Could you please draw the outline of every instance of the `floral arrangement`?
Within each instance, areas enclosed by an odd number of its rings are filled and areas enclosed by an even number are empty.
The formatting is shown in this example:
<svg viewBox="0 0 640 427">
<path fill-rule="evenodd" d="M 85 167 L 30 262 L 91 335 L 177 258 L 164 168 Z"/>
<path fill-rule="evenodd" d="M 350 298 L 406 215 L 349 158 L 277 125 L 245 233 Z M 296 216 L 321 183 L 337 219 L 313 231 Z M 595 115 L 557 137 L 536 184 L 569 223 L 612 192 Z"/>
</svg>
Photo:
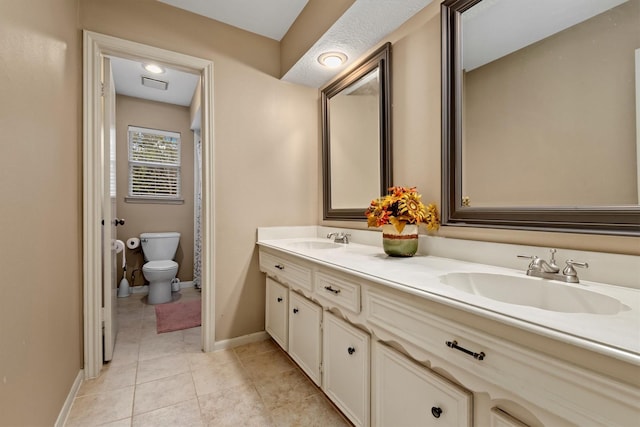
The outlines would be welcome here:
<svg viewBox="0 0 640 427">
<path fill-rule="evenodd" d="M 425 223 L 428 230 L 436 230 L 439 226 L 439 219 L 437 209 L 433 203 L 426 206 L 421 202 L 421 195 L 417 192 L 415 187 L 394 187 L 389 188 L 389 194 L 383 197 L 372 200 L 370 205 L 365 212 L 368 219 L 368 227 L 379 227 L 388 224 L 394 225 L 399 234 L 401 233 L 406 224 L 416 224 Z"/>
</svg>

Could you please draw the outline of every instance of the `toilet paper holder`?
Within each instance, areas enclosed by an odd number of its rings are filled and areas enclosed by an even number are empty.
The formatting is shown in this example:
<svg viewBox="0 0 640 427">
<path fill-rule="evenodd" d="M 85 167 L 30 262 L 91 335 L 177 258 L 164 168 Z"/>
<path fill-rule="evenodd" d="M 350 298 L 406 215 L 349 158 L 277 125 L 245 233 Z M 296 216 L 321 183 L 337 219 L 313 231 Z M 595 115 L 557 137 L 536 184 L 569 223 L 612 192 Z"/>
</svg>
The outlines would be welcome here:
<svg viewBox="0 0 640 427">
<path fill-rule="evenodd" d="M 129 249 L 134 250 L 138 249 L 140 246 L 140 239 L 136 237 L 132 237 L 128 239 L 127 240 L 126 244 Z"/>
</svg>

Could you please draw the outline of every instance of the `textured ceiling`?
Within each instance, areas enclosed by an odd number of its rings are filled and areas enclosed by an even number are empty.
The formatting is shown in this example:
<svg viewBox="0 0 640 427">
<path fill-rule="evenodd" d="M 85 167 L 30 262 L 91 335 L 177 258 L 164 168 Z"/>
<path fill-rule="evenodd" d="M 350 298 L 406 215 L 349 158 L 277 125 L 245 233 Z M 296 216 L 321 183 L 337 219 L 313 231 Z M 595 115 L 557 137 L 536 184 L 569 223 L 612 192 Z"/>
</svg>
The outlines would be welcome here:
<svg viewBox="0 0 640 427">
<path fill-rule="evenodd" d="M 309 0 L 157 0 L 164 3 L 205 16 L 230 25 L 280 41 L 305 6 Z"/>
<path fill-rule="evenodd" d="M 357 0 L 304 55 L 283 77 L 283 80 L 313 87 L 321 87 L 331 80 L 336 74 L 361 58 L 361 56 L 414 15 L 428 5 L 433 0 Z M 320 65 L 317 59 L 321 53 L 335 50 L 345 53 L 348 58 L 347 62 L 341 67 L 337 69 L 329 69 Z"/>
</svg>

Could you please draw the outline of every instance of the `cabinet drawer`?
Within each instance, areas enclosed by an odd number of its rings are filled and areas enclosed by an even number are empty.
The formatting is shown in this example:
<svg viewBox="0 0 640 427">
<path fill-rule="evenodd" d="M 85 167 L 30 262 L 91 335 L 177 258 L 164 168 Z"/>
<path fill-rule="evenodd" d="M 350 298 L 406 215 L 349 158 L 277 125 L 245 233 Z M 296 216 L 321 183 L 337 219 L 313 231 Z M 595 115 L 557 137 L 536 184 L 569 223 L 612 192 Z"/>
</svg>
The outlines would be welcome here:
<svg viewBox="0 0 640 427">
<path fill-rule="evenodd" d="M 488 356 L 490 344 L 480 340 L 468 330 L 453 325 L 443 319 L 432 315 L 423 310 L 382 294 L 369 292 L 365 295 L 368 319 L 370 323 L 398 337 L 443 359 L 481 375 L 492 370 L 494 374 L 502 375 L 504 367 L 496 366 L 495 352 Z"/>
<path fill-rule="evenodd" d="M 372 392 L 373 426 L 390 426 L 407 427 L 433 425 L 451 427 L 470 427 L 472 423 L 473 406 L 471 393 L 443 378 L 426 368 L 417 364 L 405 356 L 383 344 L 376 341 L 373 345 Z"/>
<path fill-rule="evenodd" d="M 295 288 L 301 288 L 308 291 L 312 291 L 312 280 L 311 269 L 277 256 L 261 251 L 260 252 L 260 269 L 280 282 Z"/>
<path fill-rule="evenodd" d="M 315 276 L 315 292 L 317 296 L 332 304 L 348 309 L 355 313 L 361 312 L 360 289 L 360 285 L 328 273 L 322 272 L 317 272 Z"/>
</svg>

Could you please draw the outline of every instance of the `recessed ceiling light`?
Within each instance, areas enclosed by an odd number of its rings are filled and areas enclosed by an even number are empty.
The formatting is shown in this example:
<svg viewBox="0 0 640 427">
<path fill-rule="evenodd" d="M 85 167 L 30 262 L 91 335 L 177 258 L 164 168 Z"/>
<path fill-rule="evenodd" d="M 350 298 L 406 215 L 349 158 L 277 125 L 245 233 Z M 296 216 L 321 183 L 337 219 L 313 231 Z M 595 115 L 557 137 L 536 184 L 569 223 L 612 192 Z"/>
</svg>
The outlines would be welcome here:
<svg viewBox="0 0 640 427">
<path fill-rule="evenodd" d="M 151 63 L 143 64 L 143 68 L 147 71 L 156 74 L 161 74 L 165 72 L 164 68 L 156 64 Z"/>
<path fill-rule="evenodd" d="M 323 65 L 329 68 L 335 68 L 340 66 L 347 61 L 347 57 L 344 53 L 338 52 L 327 52 L 322 54 L 318 58 L 318 62 Z"/>
</svg>

